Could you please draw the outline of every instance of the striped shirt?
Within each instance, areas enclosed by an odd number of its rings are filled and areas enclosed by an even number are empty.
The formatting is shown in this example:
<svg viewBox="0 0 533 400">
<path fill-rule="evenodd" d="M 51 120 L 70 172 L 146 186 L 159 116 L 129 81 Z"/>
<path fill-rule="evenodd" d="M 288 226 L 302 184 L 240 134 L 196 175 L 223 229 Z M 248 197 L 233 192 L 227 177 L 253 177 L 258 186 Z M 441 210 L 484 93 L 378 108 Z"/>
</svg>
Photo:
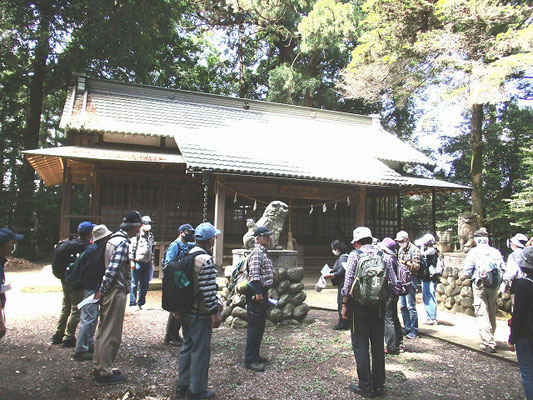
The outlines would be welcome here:
<svg viewBox="0 0 533 400">
<path fill-rule="evenodd" d="M 215 266 L 213 257 L 206 253 L 205 254 L 201 254 L 195 257 L 195 272 L 197 272 L 198 282 L 198 289 L 202 295 L 203 303 L 194 306 L 193 312 L 201 313 L 205 311 L 210 314 L 217 312 L 218 304 L 217 294 L 218 288 L 216 281 L 216 276 L 217 272 Z M 204 250 L 197 246 L 191 249 L 189 253 L 193 253 L 197 251 Z M 203 309 L 202 305 L 205 305 L 205 310 Z"/>
<path fill-rule="evenodd" d="M 100 292 L 104 293 L 108 291 L 112 283 L 115 281 L 121 286 L 125 286 L 128 290 L 127 283 L 123 282 L 118 282 L 117 278 L 120 268 L 129 271 L 129 239 L 124 231 L 120 231 L 123 235 L 123 240 L 117 244 L 113 251 L 101 283 Z M 112 244 L 109 241 L 108 246 Z"/>
<path fill-rule="evenodd" d="M 273 284 L 273 266 L 272 262 L 268 256 L 266 248 L 258 244 L 256 244 L 249 257 L 248 262 L 248 279 L 256 293 L 261 293 L 261 288 L 270 288 Z"/>
</svg>

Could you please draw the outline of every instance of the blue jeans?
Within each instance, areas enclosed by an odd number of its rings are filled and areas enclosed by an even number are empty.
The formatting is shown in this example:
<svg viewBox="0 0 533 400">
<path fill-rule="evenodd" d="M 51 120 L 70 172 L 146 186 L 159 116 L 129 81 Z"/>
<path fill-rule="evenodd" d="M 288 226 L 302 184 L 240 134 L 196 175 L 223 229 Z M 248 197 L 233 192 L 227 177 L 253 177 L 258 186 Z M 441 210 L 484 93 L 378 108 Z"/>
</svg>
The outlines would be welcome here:
<svg viewBox="0 0 533 400">
<path fill-rule="evenodd" d="M 436 299 L 436 281 L 422 281 L 422 296 L 428 320 L 429 321 L 435 321 L 436 319 L 437 304 Z"/>
<path fill-rule="evenodd" d="M 81 308 L 81 314 L 79 327 L 75 350 L 76 353 L 86 352 L 94 348 L 94 338 L 98 317 L 98 312 L 99 308 L 98 303 L 91 303 L 93 304 L 88 304 Z M 83 290 L 83 299 L 87 298 L 95 293 L 95 290 Z"/>
<path fill-rule="evenodd" d="M 413 276 L 412 281 L 412 286 L 410 292 L 405 296 L 400 296 L 400 301 L 402 317 L 404 325 L 405 333 L 408 334 L 412 332 L 416 335 L 418 334 L 418 317 L 416 307 L 416 291 L 418 283 L 417 277 Z"/>
<path fill-rule="evenodd" d="M 138 304 L 140 307 L 146 303 L 146 294 L 148 290 L 149 286 L 150 277 L 151 265 L 150 263 L 143 263 L 137 262 L 135 268 L 132 272 L 132 285 L 130 295 L 130 306 Z M 139 297 L 137 302 L 137 289 L 139 289 Z"/>
<path fill-rule="evenodd" d="M 515 345 L 517 358 L 519 367 L 522 377 L 522 381 L 525 393 L 528 400 L 533 400 L 533 339 L 521 338 L 517 339 Z"/>
</svg>

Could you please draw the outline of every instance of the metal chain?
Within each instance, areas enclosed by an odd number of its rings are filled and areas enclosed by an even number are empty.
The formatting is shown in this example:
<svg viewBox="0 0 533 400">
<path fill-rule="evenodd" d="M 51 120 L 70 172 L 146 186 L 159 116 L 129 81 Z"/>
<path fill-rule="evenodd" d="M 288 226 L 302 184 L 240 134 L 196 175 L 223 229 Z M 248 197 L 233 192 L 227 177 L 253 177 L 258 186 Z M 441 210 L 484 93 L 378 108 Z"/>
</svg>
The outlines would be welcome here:
<svg viewBox="0 0 533 400">
<path fill-rule="evenodd" d="M 203 222 L 207 222 L 208 201 L 208 182 L 204 181 L 204 194 L 203 213 Z"/>
</svg>

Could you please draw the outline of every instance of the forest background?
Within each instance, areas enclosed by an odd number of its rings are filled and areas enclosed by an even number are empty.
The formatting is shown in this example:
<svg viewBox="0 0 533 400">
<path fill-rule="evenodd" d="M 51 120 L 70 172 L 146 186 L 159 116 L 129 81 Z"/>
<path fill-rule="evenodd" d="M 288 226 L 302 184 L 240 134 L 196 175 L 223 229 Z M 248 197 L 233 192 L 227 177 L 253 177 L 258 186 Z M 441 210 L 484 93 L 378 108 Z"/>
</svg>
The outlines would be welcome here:
<svg viewBox="0 0 533 400">
<path fill-rule="evenodd" d="M 74 72 L 101 78 L 314 107 L 363 114 L 380 114 L 385 129 L 419 148 L 421 143 L 432 143 L 424 152 L 437 161 L 434 171 L 406 167 L 405 173 L 417 173 L 471 186 L 474 191 L 437 195 L 437 227 L 454 230 L 459 212 L 477 212 L 499 246 L 517 231 L 533 235 L 533 117 L 531 79 L 533 71 L 533 40 L 532 7 L 523 1 L 465 0 L 377 0 L 355 1 L 317 0 L 117 0 L 111 1 L 77 0 L 0 0 L 0 136 L 2 188 L 0 200 L 0 224 L 28 234 L 17 255 L 33 257 L 48 256 L 58 238 L 61 186 L 46 187 L 22 156 L 22 150 L 69 144 L 58 125 L 67 90 Z M 431 226 L 431 200 L 426 196 L 404 197 L 404 226 Z M 72 207 L 86 203 L 87 194 L 78 190 Z"/>
</svg>

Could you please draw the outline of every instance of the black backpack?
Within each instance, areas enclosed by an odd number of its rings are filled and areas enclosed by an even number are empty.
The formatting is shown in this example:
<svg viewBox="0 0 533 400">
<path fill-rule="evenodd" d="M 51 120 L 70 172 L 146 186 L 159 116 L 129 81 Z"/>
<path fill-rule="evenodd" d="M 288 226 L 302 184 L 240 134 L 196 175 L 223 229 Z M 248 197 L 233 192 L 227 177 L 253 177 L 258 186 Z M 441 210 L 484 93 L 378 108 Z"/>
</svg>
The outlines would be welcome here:
<svg viewBox="0 0 533 400">
<path fill-rule="evenodd" d="M 91 245 L 82 253 L 78 255 L 74 262 L 69 264 L 65 272 L 65 282 L 69 284 L 74 290 L 78 290 L 82 289 L 81 282 L 81 274 L 83 270 L 85 263 L 86 254 L 89 252 Z"/>
<path fill-rule="evenodd" d="M 191 253 L 176 261 L 168 263 L 163 273 L 162 284 L 162 307 L 165 311 L 182 313 L 190 311 L 198 300 L 198 288 L 197 277 L 194 271 L 195 257 L 201 254 L 207 254 L 204 250 Z"/>
<path fill-rule="evenodd" d="M 72 239 L 70 240 L 66 240 L 59 243 L 55 246 L 53 253 L 52 267 L 52 271 L 55 277 L 61 280 L 63 280 L 65 276 L 65 272 L 69 264 L 73 263 L 75 261 L 77 254 L 82 252 L 88 247 L 89 243 L 80 241 L 79 239 Z"/>
<path fill-rule="evenodd" d="M 109 240 L 114 237 L 121 235 L 119 234 L 113 234 L 99 243 L 97 245 L 96 249 L 89 254 L 82 266 L 82 269 L 80 273 L 80 288 L 88 290 L 96 290 L 98 289 L 106 270 L 105 261 L 106 246 Z"/>
</svg>

